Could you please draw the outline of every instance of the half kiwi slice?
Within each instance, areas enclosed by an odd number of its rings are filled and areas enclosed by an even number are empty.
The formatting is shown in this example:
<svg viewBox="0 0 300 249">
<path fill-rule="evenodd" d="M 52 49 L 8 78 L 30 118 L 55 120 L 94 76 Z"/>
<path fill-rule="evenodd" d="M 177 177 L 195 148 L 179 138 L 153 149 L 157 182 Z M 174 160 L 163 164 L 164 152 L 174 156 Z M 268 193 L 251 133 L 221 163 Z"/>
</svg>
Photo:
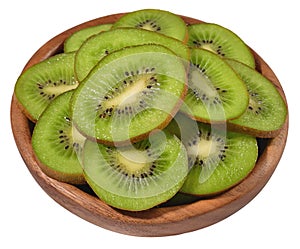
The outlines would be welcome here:
<svg viewBox="0 0 300 249">
<path fill-rule="evenodd" d="M 287 113 L 287 108 L 285 102 L 273 83 L 265 77 L 255 70 L 242 63 L 232 60 L 226 60 L 244 81 L 249 93 L 250 99 L 248 107 L 244 113 L 238 118 L 230 121 L 228 124 L 229 129 L 241 132 L 245 132 L 253 135 L 257 137 L 273 137 L 278 134 L 286 119 Z"/>
<path fill-rule="evenodd" d="M 128 46 L 133 46 L 147 44 L 157 44 L 162 45 L 170 49 L 179 56 L 185 60 L 189 60 L 189 51 L 188 47 L 181 42 L 175 39 L 156 33 L 146 30 L 137 29 L 133 28 L 121 28 L 113 30 L 107 31 L 93 36 L 86 41 L 80 48 L 76 53 L 75 62 L 75 73 L 78 80 L 81 81 L 86 77 L 91 70 L 99 61 L 102 58 L 108 54 Z"/>
<path fill-rule="evenodd" d="M 256 138 L 245 134 L 228 132 L 226 129 L 220 129 L 220 127 L 214 127 L 213 125 L 205 124 L 199 122 L 198 125 L 199 131 L 189 139 L 184 142 L 187 150 L 190 170 L 186 180 L 180 191 L 189 194 L 203 196 L 218 194 L 241 182 L 254 168 L 258 155 L 258 147 Z"/>
<path fill-rule="evenodd" d="M 45 109 L 53 99 L 62 93 L 78 87 L 78 83 L 75 79 L 74 74 L 74 61 L 75 53 L 70 53 L 66 54 L 62 54 L 58 54 L 47 59 L 39 63 L 34 65 L 21 74 L 16 83 L 14 91 L 21 107 L 28 118 L 34 122 L 39 119 L 40 116 Z"/>
<path fill-rule="evenodd" d="M 250 49 L 248 47 L 243 40 L 230 30 L 224 27 L 217 24 L 209 23 L 201 23 L 199 24 L 195 24 L 188 26 L 188 30 L 189 36 L 188 45 L 191 47 L 199 47 L 210 51 L 215 53 L 223 58 L 229 58 L 237 60 L 246 64 L 255 69 L 255 61 Z"/>
<path fill-rule="evenodd" d="M 129 27 L 144 29 L 160 33 L 177 39 L 181 41 L 186 41 L 188 36 L 187 28 L 185 23 L 181 17 L 177 15 L 167 11 L 155 9 L 144 9 L 128 13 L 123 16 L 118 20 L 114 24 L 112 28 Z"/>
<path fill-rule="evenodd" d="M 145 210 L 156 206 L 168 200 L 176 194 L 182 185 L 188 172 L 187 157 L 185 148 L 178 138 L 165 132 L 161 132 L 150 135 L 147 139 L 132 145 L 118 148 L 107 146 L 87 140 L 84 149 L 83 164 L 84 174 L 88 183 L 97 195 L 107 204 L 120 209 L 135 211 Z"/>
<path fill-rule="evenodd" d="M 80 184 L 85 183 L 80 159 L 85 138 L 78 132 L 72 124 L 70 113 L 70 100 L 73 93 L 73 90 L 64 93 L 59 96 L 49 104 L 35 125 L 32 136 L 32 146 L 39 165 L 45 174 L 60 181 L 75 184 Z"/>
<path fill-rule="evenodd" d="M 188 83 L 189 87 L 187 95 L 184 101 L 186 105 L 180 109 L 191 117 L 199 121 L 210 123 L 213 122 L 221 122 L 238 117 L 246 110 L 249 100 L 247 89 L 244 83 L 229 65 L 217 55 L 209 51 L 199 48 L 195 48 L 191 50 L 191 59 L 189 71 Z"/>
<path fill-rule="evenodd" d="M 159 45 L 140 45 L 142 46 L 128 47 L 110 54 L 103 58 L 85 79 L 76 90 L 72 100 L 72 113 L 73 121 L 78 129 L 89 138 L 97 140 L 108 145 L 125 143 L 130 141 L 136 142 L 145 138 L 153 129 L 162 129 L 169 123 L 173 116 L 178 110 L 186 93 L 186 69 L 184 64 L 181 59 L 168 49 Z"/>
<path fill-rule="evenodd" d="M 64 52 L 67 53 L 77 51 L 84 42 L 87 39 L 93 35 L 100 33 L 100 32 L 109 30 L 112 26 L 112 24 L 100 24 L 100 25 L 88 27 L 80 30 L 74 33 L 65 40 L 64 45 Z"/>
</svg>

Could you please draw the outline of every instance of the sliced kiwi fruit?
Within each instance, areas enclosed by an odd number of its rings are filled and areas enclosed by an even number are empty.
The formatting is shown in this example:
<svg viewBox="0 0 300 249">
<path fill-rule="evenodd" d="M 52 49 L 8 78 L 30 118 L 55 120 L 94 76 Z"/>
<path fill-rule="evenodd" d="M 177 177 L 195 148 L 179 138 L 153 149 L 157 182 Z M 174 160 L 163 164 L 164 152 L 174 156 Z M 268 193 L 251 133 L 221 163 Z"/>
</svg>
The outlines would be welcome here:
<svg viewBox="0 0 300 249">
<path fill-rule="evenodd" d="M 140 45 L 147 44 L 157 44 L 165 46 L 172 50 L 172 51 L 185 60 L 189 60 L 189 51 L 188 47 L 181 42 L 175 39 L 156 33 L 146 30 L 137 29 L 133 28 L 121 28 L 113 30 L 107 31 L 93 36 L 86 41 L 80 48 L 76 53 L 75 64 L 75 73 L 78 80 L 81 81 L 85 78 L 94 66 L 98 63 L 101 58 L 114 51 L 119 50 L 125 47 L 130 46 Z"/>
<path fill-rule="evenodd" d="M 72 99 L 72 113 L 73 121 L 80 132 L 90 138 L 109 145 L 116 144 L 120 145 L 129 142 L 136 142 L 145 138 L 153 129 L 162 129 L 169 123 L 173 116 L 178 110 L 186 93 L 186 69 L 184 64 L 171 50 L 159 45 L 139 45 L 141 46 L 129 47 L 110 54 L 103 58 L 94 68 L 76 90 Z"/>
<path fill-rule="evenodd" d="M 244 113 L 239 118 L 229 121 L 228 126 L 231 130 L 248 133 L 258 137 L 273 137 L 277 135 L 285 122 L 287 114 L 287 108 L 284 100 L 272 82 L 257 71 L 242 63 L 232 60 L 226 60 L 244 81 L 249 93 L 250 99 L 248 107 Z"/>
<path fill-rule="evenodd" d="M 255 166 L 258 155 L 258 145 L 255 137 L 244 134 L 229 132 L 225 129 L 221 129 L 217 126 L 206 124 L 198 123 L 199 131 L 191 138 L 184 142 L 187 150 L 190 170 L 186 180 L 180 192 L 200 196 L 206 196 L 218 194 L 236 185 L 248 176 Z"/>
<path fill-rule="evenodd" d="M 239 117 L 247 108 L 249 100 L 247 89 L 244 83 L 236 73 L 223 59 L 211 52 L 200 48 L 195 48 L 191 50 L 191 59 L 188 78 L 188 83 L 189 87 L 187 95 L 184 101 L 186 105 L 180 109 L 191 117 L 199 121 L 210 123 L 213 122 L 222 122 Z"/>
<path fill-rule="evenodd" d="M 94 35 L 103 31 L 105 31 L 109 30 L 112 26 L 112 24 L 102 24 L 94 26 L 93 26 L 86 28 L 80 30 L 74 33 L 69 37 L 65 40 L 64 45 L 64 52 L 67 53 L 77 51 L 84 42 L 87 39 L 93 35 Z"/>
<path fill-rule="evenodd" d="M 34 128 L 32 136 L 32 146 L 39 165 L 45 174 L 60 181 L 75 184 L 80 184 L 85 183 L 85 177 L 84 179 L 81 163 L 81 155 L 83 146 L 85 139 L 76 129 L 73 125 L 70 115 L 70 100 L 74 90 L 72 90 L 62 94 L 52 101 L 41 115 Z"/>
<path fill-rule="evenodd" d="M 254 57 L 250 50 L 243 40 L 230 30 L 217 24 L 209 23 L 201 23 L 199 24 L 193 24 L 188 27 L 189 39 L 187 44 L 191 47 L 199 47 L 210 51 L 215 53 L 223 58 L 228 58 L 237 60 L 246 64 L 255 69 L 255 62 Z"/>
<path fill-rule="evenodd" d="M 128 146 L 116 148 L 107 146 L 87 140 L 84 147 L 83 158 L 83 164 L 84 174 L 88 183 L 101 200 L 114 207 L 125 210 L 136 211 L 145 210 L 156 206 L 161 203 L 165 202 L 174 196 L 181 187 L 188 172 L 187 157 L 185 148 L 178 138 L 165 132 L 160 132 L 151 135 L 148 139 L 142 141 Z"/>
<path fill-rule="evenodd" d="M 129 27 L 144 29 L 160 33 L 177 39 L 181 41 L 187 41 L 188 34 L 186 25 L 182 18 L 179 16 L 167 11 L 155 9 L 144 9 L 128 13 L 123 16 L 118 20 L 114 24 L 112 28 Z"/>
<path fill-rule="evenodd" d="M 244 42 L 233 32 L 219 25 L 206 23 L 186 25 L 180 17 L 166 11 L 146 9 L 125 14 L 113 24 L 103 24 L 77 31 L 64 42 L 64 54 L 58 54 L 29 68 L 19 77 L 15 87 L 15 95 L 28 118 L 33 121 L 32 146 L 36 160 L 44 173 L 56 180 L 76 185 L 88 193 L 95 195 L 112 207 L 125 210 L 138 211 L 155 207 L 183 205 L 226 191 L 245 179 L 255 166 L 258 156 L 264 149 L 270 138 L 277 135 L 286 119 L 287 109 L 285 101 L 271 81 L 256 71 L 253 54 Z"/>
<path fill-rule="evenodd" d="M 22 109 L 26 115 L 31 121 L 36 122 L 49 103 L 59 95 L 62 93 L 77 87 L 79 83 L 75 80 L 74 73 L 74 61 L 75 53 L 70 53 L 66 54 L 58 54 L 47 59 L 39 63 L 34 65 L 21 74 L 16 83 L 14 92 Z"/>
</svg>

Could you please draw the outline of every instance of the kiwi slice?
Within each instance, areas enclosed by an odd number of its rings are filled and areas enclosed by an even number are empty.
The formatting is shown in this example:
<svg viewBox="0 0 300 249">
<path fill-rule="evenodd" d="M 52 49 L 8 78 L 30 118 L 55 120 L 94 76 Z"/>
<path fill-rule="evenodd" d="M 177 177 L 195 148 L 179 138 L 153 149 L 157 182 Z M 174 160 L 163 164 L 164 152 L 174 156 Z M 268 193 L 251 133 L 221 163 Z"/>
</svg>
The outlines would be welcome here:
<svg viewBox="0 0 300 249">
<path fill-rule="evenodd" d="M 157 9 L 144 9 L 128 13 L 123 16 L 118 20 L 114 24 L 112 28 L 129 27 L 144 29 L 160 33 L 177 39 L 181 41 L 187 41 L 188 34 L 186 25 L 181 17 L 170 12 Z"/>
<path fill-rule="evenodd" d="M 83 158 L 83 162 L 84 174 L 88 183 L 97 195 L 106 203 L 116 208 L 133 211 L 146 210 L 166 201 L 175 195 L 181 187 L 188 172 L 187 156 L 185 148 L 178 138 L 165 132 L 160 132 L 151 135 L 148 139 L 144 140 L 132 145 L 118 148 L 107 146 L 87 140 L 84 147 Z"/>
<path fill-rule="evenodd" d="M 90 27 L 82 29 L 74 33 L 68 38 L 65 40 L 64 45 L 64 52 L 67 53 L 77 51 L 84 42 L 87 39 L 93 35 L 94 35 L 103 31 L 105 31 L 109 30 L 112 26 L 112 24 L 101 24 L 99 25 Z"/>
<path fill-rule="evenodd" d="M 230 30 L 217 24 L 209 23 L 201 23 L 199 24 L 195 24 L 188 26 L 188 30 L 189 36 L 188 45 L 191 47 L 200 47 L 206 49 L 215 53 L 223 58 L 228 58 L 237 60 L 246 64 L 255 69 L 255 62 L 254 57 L 248 47 L 243 40 Z"/>
<path fill-rule="evenodd" d="M 225 129 L 221 129 L 213 125 L 205 124 L 198 122 L 199 131 L 189 139 L 184 142 L 187 150 L 190 170 L 186 180 L 180 191 L 184 193 L 201 196 L 213 195 L 220 193 L 241 182 L 254 168 L 258 155 L 258 145 L 255 137 L 245 134 L 229 132 Z"/>
<path fill-rule="evenodd" d="M 169 123 L 173 116 L 178 110 L 186 93 L 186 70 L 185 66 L 179 58 L 170 50 L 160 45 L 139 45 L 141 46 L 129 47 L 110 54 L 103 58 L 94 68 L 76 90 L 72 100 L 72 113 L 73 121 L 80 132 L 90 138 L 109 145 L 116 144 L 123 144 L 130 141 L 135 142 L 142 140 L 154 129 L 162 129 Z"/>
<path fill-rule="evenodd" d="M 79 83 L 75 80 L 74 73 L 74 61 L 75 53 L 70 53 L 66 54 L 58 54 L 47 59 L 39 63 L 34 65 L 21 74 L 16 83 L 14 91 L 21 107 L 28 118 L 34 122 L 39 119 L 41 114 L 53 99 L 62 93 L 77 87 Z"/>
<path fill-rule="evenodd" d="M 277 90 L 274 84 L 260 73 L 244 64 L 233 60 L 225 60 L 228 62 L 244 81 L 249 93 L 250 99 L 248 107 L 244 113 L 240 117 L 229 122 L 228 127 L 233 130 L 246 133 L 251 134 L 257 137 L 273 137 L 278 134 L 286 119 L 287 113 L 287 108 L 284 100 Z"/>
<path fill-rule="evenodd" d="M 81 81 L 86 77 L 91 70 L 99 61 L 102 58 L 108 54 L 128 46 L 133 46 L 147 44 L 157 44 L 165 46 L 172 50 L 172 51 L 185 60 L 189 60 L 189 51 L 188 47 L 181 42 L 175 39 L 156 33 L 146 30 L 137 29 L 133 28 L 119 28 L 119 29 L 107 31 L 93 36 L 86 41 L 80 48 L 77 52 L 75 60 L 75 73 L 78 80 Z"/>
<path fill-rule="evenodd" d="M 215 54 L 209 51 L 199 48 L 195 48 L 191 50 L 191 58 L 188 83 L 189 87 L 187 95 L 184 101 L 186 105 L 181 108 L 182 111 L 196 120 L 209 123 L 214 122 L 221 122 L 238 117 L 246 110 L 249 100 L 247 89 L 244 83 L 235 72 L 225 61 Z"/>
<path fill-rule="evenodd" d="M 80 159 L 85 138 L 75 128 L 72 123 L 70 115 L 70 100 L 74 90 L 72 90 L 62 94 L 50 103 L 37 122 L 34 128 L 32 136 L 32 146 L 36 157 L 43 172 L 49 176 L 60 181 L 75 184 L 81 184 L 85 182 Z"/>
</svg>

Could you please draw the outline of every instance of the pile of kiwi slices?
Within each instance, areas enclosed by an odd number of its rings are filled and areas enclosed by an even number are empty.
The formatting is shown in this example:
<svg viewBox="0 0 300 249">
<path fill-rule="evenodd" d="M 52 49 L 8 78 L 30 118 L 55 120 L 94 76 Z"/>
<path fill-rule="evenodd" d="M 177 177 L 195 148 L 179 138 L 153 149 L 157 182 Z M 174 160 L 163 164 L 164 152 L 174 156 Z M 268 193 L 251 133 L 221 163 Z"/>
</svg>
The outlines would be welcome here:
<svg viewBox="0 0 300 249">
<path fill-rule="evenodd" d="M 255 166 L 261 150 L 258 141 L 275 137 L 280 131 L 287 117 L 287 107 L 285 101 L 272 82 L 256 69 L 253 53 L 240 37 L 231 31 L 217 24 L 207 23 L 188 24 L 179 16 L 169 12 L 155 9 L 145 9 L 124 14 L 113 23 L 85 28 L 72 34 L 65 41 L 63 51 L 30 67 L 20 75 L 16 83 L 14 93 L 23 112 L 34 125 L 32 133 L 32 145 L 36 159 L 44 173 L 54 179 L 78 186 L 86 186 L 106 204 L 118 209 L 133 211 L 145 210 L 161 205 L 177 205 L 217 195 L 229 189 L 245 179 Z"/>
</svg>

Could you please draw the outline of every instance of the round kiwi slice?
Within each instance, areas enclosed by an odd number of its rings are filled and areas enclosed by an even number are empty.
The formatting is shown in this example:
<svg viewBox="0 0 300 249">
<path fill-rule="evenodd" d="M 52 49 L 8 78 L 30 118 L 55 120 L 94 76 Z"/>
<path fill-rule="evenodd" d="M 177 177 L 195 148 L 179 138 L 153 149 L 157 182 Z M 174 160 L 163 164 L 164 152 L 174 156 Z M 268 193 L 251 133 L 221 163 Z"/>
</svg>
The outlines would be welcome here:
<svg viewBox="0 0 300 249">
<path fill-rule="evenodd" d="M 70 116 L 70 100 L 73 93 L 73 90 L 64 93 L 59 96 L 52 102 L 49 105 L 45 110 L 35 125 L 32 136 L 32 146 L 36 157 L 43 172 L 49 176 L 60 181 L 75 184 L 80 184 L 85 183 L 80 159 L 85 138 L 78 132 L 72 124 Z"/>
<path fill-rule="evenodd" d="M 181 41 L 186 41 L 188 36 L 187 28 L 185 23 L 181 17 L 170 12 L 156 9 L 144 9 L 128 13 L 123 16 L 118 20 L 114 24 L 112 28 L 129 27 L 144 29 L 160 33 L 177 39 Z"/>
<path fill-rule="evenodd" d="M 16 83 L 14 92 L 19 102 L 21 107 L 28 118 L 34 122 L 39 119 L 41 114 L 53 99 L 62 93 L 77 87 L 79 83 L 75 80 L 74 73 L 74 53 L 70 53 L 66 54 L 59 54 L 51 57 L 31 67 L 21 74 Z"/>
<path fill-rule="evenodd" d="M 213 195 L 224 191 L 237 184 L 241 181 L 251 172 L 255 165 L 258 155 L 258 147 L 256 138 L 245 134 L 228 132 L 224 129 L 206 124 L 198 123 L 199 130 L 192 138 L 184 142 L 187 150 L 190 170 L 186 180 L 180 191 L 189 194 L 202 196 Z"/>
<path fill-rule="evenodd" d="M 249 100 L 247 89 L 244 83 L 235 72 L 223 59 L 211 52 L 200 48 L 195 48 L 191 50 L 191 58 L 188 83 L 189 87 L 187 95 L 184 101 L 186 105 L 181 108 L 181 110 L 196 120 L 209 123 L 214 122 L 221 122 L 238 117 L 246 110 Z"/>
<path fill-rule="evenodd" d="M 76 90 L 72 100 L 72 112 L 73 121 L 79 130 L 88 137 L 109 145 L 116 144 L 123 144 L 130 141 L 136 142 L 145 138 L 153 129 L 162 129 L 169 123 L 173 116 L 178 110 L 186 93 L 186 71 L 185 66 L 179 58 L 170 50 L 160 45 L 140 45 L 142 46 L 128 47 L 110 54 L 103 58 L 85 79 Z"/>
<path fill-rule="evenodd" d="M 151 135 L 148 139 L 144 140 L 132 145 L 118 148 L 114 147 L 110 147 L 87 140 L 84 147 L 83 158 L 83 164 L 84 174 L 88 183 L 97 195 L 106 203 L 116 208 L 133 211 L 145 210 L 153 207 L 168 200 L 176 194 L 182 185 L 188 172 L 187 157 L 185 148 L 177 137 L 164 132 L 160 132 Z"/>
<path fill-rule="evenodd" d="M 220 57 L 234 59 L 242 62 L 248 65 L 253 68 L 255 68 L 255 62 L 254 57 L 251 52 L 247 45 L 234 33 L 230 30 L 217 24 L 209 23 L 202 23 L 198 24 L 195 24 L 188 26 L 188 30 L 189 36 L 188 45 L 191 47 L 200 47 L 206 49 L 219 55 Z"/>
<path fill-rule="evenodd" d="M 156 33 L 146 30 L 137 29 L 133 28 L 121 28 L 113 30 L 107 31 L 93 36 L 86 41 L 80 48 L 76 53 L 75 62 L 75 74 L 78 80 L 81 81 L 86 77 L 91 70 L 99 61 L 102 58 L 108 54 L 121 49 L 128 46 L 133 46 L 147 44 L 157 44 L 165 46 L 172 50 L 175 53 L 182 58 L 187 61 L 189 60 L 189 51 L 188 47 L 181 42 L 175 39 Z"/>
<path fill-rule="evenodd" d="M 285 102 L 272 82 L 255 70 L 242 63 L 232 60 L 226 60 L 244 81 L 249 93 L 250 99 L 248 107 L 244 113 L 239 118 L 229 121 L 228 125 L 229 129 L 241 132 L 245 132 L 253 135 L 257 137 L 273 137 L 278 134 L 286 119 L 287 113 L 287 107 Z"/>
<path fill-rule="evenodd" d="M 109 30 L 112 26 L 112 24 L 100 24 L 100 25 L 88 27 L 80 30 L 74 33 L 68 38 L 65 40 L 64 45 L 64 52 L 67 53 L 77 51 L 84 42 L 87 39 L 93 35 L 94 35 L 103 31 L 105 31 Z"/>
</svg>

